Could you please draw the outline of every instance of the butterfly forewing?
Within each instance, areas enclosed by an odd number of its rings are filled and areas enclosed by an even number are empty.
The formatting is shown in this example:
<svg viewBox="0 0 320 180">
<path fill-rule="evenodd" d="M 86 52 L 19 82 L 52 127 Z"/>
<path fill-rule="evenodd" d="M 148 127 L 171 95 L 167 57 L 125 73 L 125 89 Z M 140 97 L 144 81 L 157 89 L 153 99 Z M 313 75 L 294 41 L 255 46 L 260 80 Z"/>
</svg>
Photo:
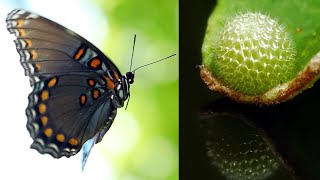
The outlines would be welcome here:
<svg viewBox="0 0 320 180">
<path fill-rule="evenodd" d="M 31 85 L 32 84 L 42 77 L 47 77 L 53 74 L 58 74 L 84 72 L 88 71 L 98 73 L 102 75 L 107 74 L 110 79 L 118 79 L 121 74 L 117 68 L 100 50 L 80 36 L 75 33 L 52 21 L 38 15 L 33 14 L 29 12 L 21 10 L 13 10 L 7 17 L 7 29 L 18 37 L 15 41 L 18 53 L 20 54 L 20 61 L 25 70 L 26 75 L 30 76 Z"/>
<path fill-rule="evenodd" d="M 56 158 L 64 156 L 68 157 L 77 153 L 85 142 L 96 135 L 98 143 L 110 127 L 116 114 L 116 108 L 113 103 L 115 94 L 114 89 L 119 81 L 121 74 L 117 68 L 103 53 L 90 43 L 75 33 L 52 21 L 40 16 L 21 10 L 15 10 L 8 14 L 6 21 L 9 32 L 15 34 L 17 38 L 15 42 L 17 50 L 20 55 L 20 60 L 26 75 L 30 77 L 30 82 L 33 89 L 29 96 L 29 102 L 26 112 L 28 120 L 27 127 L 34 141 L 31 147 L 38 150 L 41 153 L 47 153 Z"/>
</svg>

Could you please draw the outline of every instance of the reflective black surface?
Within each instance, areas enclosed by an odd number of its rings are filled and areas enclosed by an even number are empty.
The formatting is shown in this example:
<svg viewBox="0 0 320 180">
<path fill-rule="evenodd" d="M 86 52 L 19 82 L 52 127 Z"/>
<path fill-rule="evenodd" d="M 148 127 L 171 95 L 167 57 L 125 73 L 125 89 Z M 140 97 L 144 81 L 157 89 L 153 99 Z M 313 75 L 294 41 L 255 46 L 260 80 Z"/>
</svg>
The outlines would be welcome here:
<svg viewBox="0 0 320 180">
<path fill-rule="evenodd" d="M 195 66 L 201 64 L 201 48 L 207 22 L 207 20 L 215 5 L 216 1 L 206 0 L 199 1 L 180 1 L 180 45 L 180 83 L 179 92 L 180 96 L 179 139 L 180 143 L 179 158 L 180 179 L 224 179 L 220 172 L 210 165 L 205 148 L 205 139 L 203 136 L 203 132 L 200 127 L 199 117 L 199 113 L 208 111 L 217 112 L 231 112 L 244 115 L 254 123 L 256 127 L 263 130 L 276 148 L 279 154 L 292 169 L 291 174 L 300 179 L 320 179 L 319 163 L 320 161 L 320 145 L 319 141 L 320 133 L 319 119 L 320 105 L 320 83 L 318 82 L 310 89 L 305 91 L 297 96 L 292 100 L 278 105 L 261 107 L 253 105 L 241 104 L 234 102 L 223 96 L 208 89 L 199 77 L 199 69 Z M 272 178 L 277 179 L 282 176 Z"/>
</svg>

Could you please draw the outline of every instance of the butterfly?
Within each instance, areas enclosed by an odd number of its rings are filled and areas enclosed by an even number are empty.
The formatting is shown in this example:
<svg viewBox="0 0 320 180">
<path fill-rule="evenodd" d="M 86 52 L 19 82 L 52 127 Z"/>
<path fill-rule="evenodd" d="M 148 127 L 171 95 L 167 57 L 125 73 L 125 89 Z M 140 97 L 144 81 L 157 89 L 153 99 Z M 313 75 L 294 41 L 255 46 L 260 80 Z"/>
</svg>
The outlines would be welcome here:
<svg viewBox="0 0 320 180">
<path fill-rule="evenodd" d="M 93 145 L 100 142 L 111 126 L 117 113 L 117 108 L 121 108 L 130 95 L 130 86 L 134 81 L 134 71 L 130 71 L 123 75 L 111 60 L 106 56 L 95 46 L 74 32 L 48 19 L 36 14 L 24 10 L 16 9 L 7 15 L 6 21 L 8 31 L 16 36 L 15 44 L 20 57 L 20 62 L 24 69 L 26 76 L 29 76 L 30 84 L 33 89 L 28 98 L 29 102 L 26 109 L 27 123 L 27 128 L 33 141 L 31 148 L 35 149 L 42 154 L 50 154 L 53 158 L 69 157 L 78 153 L 82 147 L 84 151 L 83 166 Z M 84 146 L 87 141 L 88 145 Z"/>
</svg>

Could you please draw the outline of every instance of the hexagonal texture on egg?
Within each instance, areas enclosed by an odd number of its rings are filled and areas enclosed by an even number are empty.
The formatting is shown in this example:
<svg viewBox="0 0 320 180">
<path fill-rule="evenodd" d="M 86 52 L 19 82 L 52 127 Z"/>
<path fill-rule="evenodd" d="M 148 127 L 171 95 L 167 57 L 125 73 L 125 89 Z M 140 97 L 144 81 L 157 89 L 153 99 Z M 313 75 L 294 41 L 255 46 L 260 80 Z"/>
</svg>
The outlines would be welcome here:
<svg viewBox="0 0 320 180">
<path fill-rule="evenodd" d="M 210 65 L 209 65 L 215 74 L 228 86 L 244 94 L 253 95 L 261 94 L 276 86 L 293 78 L 293 71 L 295 67 L 295 57 L 296 53 L 293 42 L 284 26 L 280 24 L 275 20 L 266 15 L 259 13 L 249 13 L 240 14 L 228 20 L 221 31 L 213 45 L 214 53 L 212 53 L 213 60 Z"/>
</svg>

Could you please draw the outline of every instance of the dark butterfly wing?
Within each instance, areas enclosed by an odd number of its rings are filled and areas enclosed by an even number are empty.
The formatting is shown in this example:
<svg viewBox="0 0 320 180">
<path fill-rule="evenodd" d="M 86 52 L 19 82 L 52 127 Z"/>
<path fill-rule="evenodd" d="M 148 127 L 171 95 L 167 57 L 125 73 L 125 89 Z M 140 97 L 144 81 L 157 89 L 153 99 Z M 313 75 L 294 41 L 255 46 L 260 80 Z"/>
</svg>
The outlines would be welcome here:
<svg viewBox="0 0 320 180">
<path fill-rule="evenodd" d="M 73 71 L 70 73 L 81 72 L 91 72 L 93 71 L 102 75 L 106 73 L 111 79 L 118 79 L 121 74 L 117 67 L 97 48 L 85 39 L 75 33 L 52 21 L 38 15 L 22 10 L 14 10 L 8 14 L 6 21 L 9 32 L 15 34 L 17 38 L 15 41 L 18 52 L 21 56 L 20 60 L 25 70 L 25 74 L 29 76 L 30 78 L 31 85 L 42 77 L 52 76 L 57 73 L 67 73 L 70 71 L 69 66 Z"/>
<path fill-rule="evenodd" d="M 13 10 L 6 18 L 8 32 L 15 34 L 17 38 L 15 42 L 17 50 L 20 55 L 20 60 L 26 75 L 30 77 L 30 82 L 33 89 L 29 96 L 29 102 L 26 113 L 28 119 L 27 124 L 27 128 L 34 141 L 31 147 L 37 150 L 41 153 L 47 153 L 56 158 L 64 156 L 70 157 L 78 152 L 87 140 L 96 136 L 96 143 L 100 141 L 111 125 L 116 114 L 116 108 L 113 103 L 115 94 L 114 89 L 119 81 L 120 72 L 114 64 L 99 50 L 93 45 L 75 33 L 54 22 L 35 14 L 22 10 Z"/>
<path fill-rule="evenodd" d="M 112 124 L 113 120 L 113 119 L 110 118 L 110 120 L 106 126 L 97 134 L 92 138 L 87 141 L 86 142 L 83 146 L 81 150 L 82 150 L 82 162 L 81 160 L 82 171 L 83 171 L 87 160 L 91 150 L 93 148 L 94 144 L 100 142 L 102 139 L 105 133 L 108 131 Z"/>
</svg>

